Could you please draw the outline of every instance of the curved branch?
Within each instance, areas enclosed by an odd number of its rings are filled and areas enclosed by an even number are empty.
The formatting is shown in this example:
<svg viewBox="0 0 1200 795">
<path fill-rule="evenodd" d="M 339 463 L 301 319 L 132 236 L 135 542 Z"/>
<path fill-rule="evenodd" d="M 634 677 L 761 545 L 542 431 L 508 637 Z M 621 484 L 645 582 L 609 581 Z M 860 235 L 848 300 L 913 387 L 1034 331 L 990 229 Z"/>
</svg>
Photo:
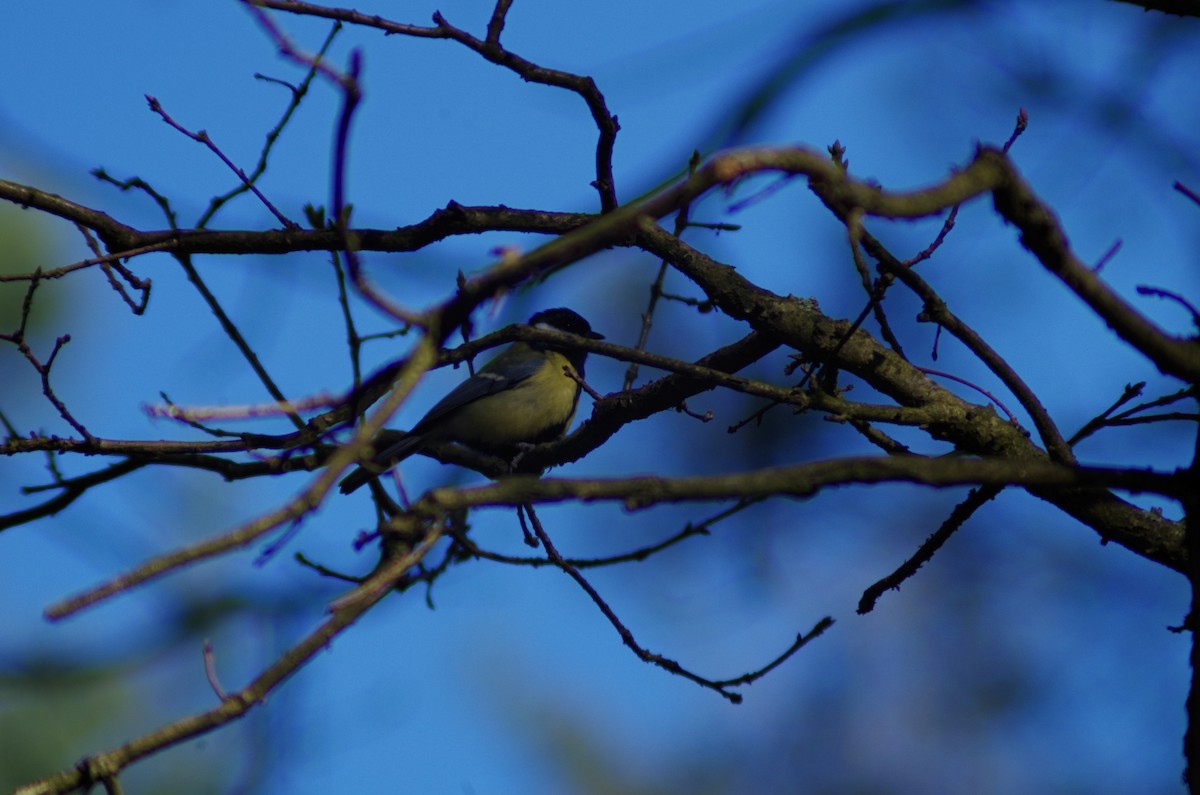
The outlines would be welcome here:
<svg viewBox="0 0 1200 795">
<path fill-rule="evenodd" d="M 111 777 L 134 762 L 161 750 L 210 732 L 243 716 L 251 709 L 264 701 L 266 697 L 289 677 L 306 664 L 385 595 L 404 573 L 420 562 L 441 536 L 442 528 L 434 527 L 408 552 L 378 569 L 366 582 L 353 591 L 359 597 L 344 604 L 318 628 L 284 654 L 243 689 L 226 697 L 217 707 L 182 719 L 129 742 L 111 751 L 86 758 L 74 767 L 18 789 L 15 795 L 45 795 L 68 792 L 88 786 L 103 777 Z"/>
<path fill-rule="evenodd" d="M 945 328 L 958 339 L 989 368 L 1016 397 L 1031 418 L 1047 451 L 1053 459 L 1065 464 L 1073 464 L 1075 459 L 1073 452 L 1047 411 L 1033 391 L 1008 363 L 973 329 L 952 312 L 937 292 L 915 271 L 894 259 L 879 242 L 869 235 L 864 234 L 864 244 L 880 264 L 883 271 L 894 276 L 916 293 L 924 303 L 924 312 L 928 319 Z"/>
<path fill-rule="evenodd" d="M 618 206 L 613 179 L 612 156 L 619 125 L 617 118 L 609 112 L 605 99 L 592 78 L 539 66 L 505 49 L 499 42 L 505 15 L 511 2 L 498 2 L 489 22 L 486 38 L 480 39 L 450 24 L 439 11 L 432 16 L 436 26 L 430 27 L 394 22 L 375 15 L 366 15 L 351 9 L 326 7 L 296 0 L 242 0 L 251 5 L 302 15 L 337 20 L 350 24 L 379 29 L 389 34 L 428 38 L 453 40 L 477 53 L 487 60 L 512 71 L 527 81 L 565 89 L 579 95 L 586 103 L 599 132 L 595 158 L 597 179 L 593 184 L 600 196 L 602 212 L 610 212 Z"/>
<path fill-rule="evenodd" d="M 33 207 L 72 221 L 93 230 L 103 238 L 112 253 L 106 257 L 86 260 L 56 269 L 45 270 L 36 278 L 45 279 L 59 278 L 72 271 L 119 257 L 123 258 L 158 252 L 197 254 L 281 254 L 305 251 L 340 251 L 345 243 L 337 229 L 211 230 L 139 230 L 120 223 L 103 213 L 29 186 L 0 179 L 0 198 L 22 206 Z M 495 207 L 470 207 L 451 202 L 445 208 L 434 211 L 427 219 L 412 225 L 389 230 L 351 229 L 346 233 L 355 240 L 359 250 L 394 253 L 415 251 L 450 237 L 496 231 L 562 235 L 592 222 L 597 216 L 585 213 L 565 213 Z M 0 281 L 31 281 L 34 274 L 2 274 Z M 70 208 L 57 213 L 54 208 Z"/>
<path fill-rule="evenodd" d="M 919 456 L 845 458 L 724 475 L 671 478 L 648 476 L 614 479 L 568 479 L 516 476 L 479 487 L 434 489 L 414 506 L 414 511 L 436 515 L 471 507 L 493 507 L 527 503 L 618 501 L 628 510 L 638 510 L 664 503 L 764 498 L 773 496 L 810 497 L 824 489 L 835 486 L 903 482 L 939 487 L 962 486 L 1016 486 L 1045 489 L 1097 487 L 1116 488 L 1182 498 L 1189 487 L 1186 473 L 1099 467 L 1071 467 L 1046 461 L 1008 461 L 994 459 L 928 458 Z"/>
<path fill-rule="evenodd" d="M 453 203 L 416 225 L 395 230 L 346 230 L 359 250 L 395 252 L 416 250 L 449 236 L 494 231 L 514 231 L 553 234 L 559 237 L 521 256 L 506 259 L 465 284 L 458 299 L 441 308 L 447 328 L 455 328 L 480 300 L 479 293 L 490 294 L 535 275 L 545 274 L 609 246 L 625 244 L 634 237 L 642 217 L 660 219 L 716 187 L 729 184 L 751 174 L 774 171 L 808 176 L 826 202 L 858 207 L 868 214 L 910 219 L 932 215 L 996 187 L 1005 177 L 1004 162 L 983 152 L 968 165 L 939 184 L 923 190 L 889 193 L 870 183 L 853 179 L 818 152 L 801 147 L 737 149 L 714 157 L 682 183 L 640 202 L 621 207 L 605 216 L 485 207 L 469 208 Z M 74 209 L 66 217 L 98 232 L 111 251 L 137 250 L 153 245 L 156 251 L 198 254 L 279 254 L 298 251 L 342 251 L 345 239 L 338 229 L 242 231 L 180 230 L 140 231 L 118 223 L 106 215 L 30 187 L 0 180 L 0 198 L 49 211 L 62 204 Z"/>
<path fill-rule="evenodd" d="M 1043 266 L 1070 288 L 1111 328 L 1123 339 L 1148 358 L 1164 373 L 1191 383 L 1200 382 L 1200 344 L 1192 339 L 1180 339 L 1167 334 L 1118 295 L 1089 267 L 1075 256 L 1053 210 L 1037 196 L 1006 159 L 997 154 L 994 159 L 1003 161 L 1006 176 L 994 193 L 994 204 L 1000 214 L 1021 231 L 1020 243 L 1037 257 Z"/>
<path fill-rule="evenodd" d="M 932 438 L 949 441 L 960 450 L 974 455 L 1040 465 L 1047 457 L 1020 429 L 1000 419 L 991 410 L 970 404 L 930 381 L 924 374 L 860 329 L 847 337 L 849 324 L 824 317 L 809 301 L 773 294 L 744 279 L 735 269 L 710 258 L 651 223 L 643 223 L 638 245 L 667 260 L 699 286 L 724 313 L 745 321 L 766 336 L 793 347 L 815 361 L 826 362 L 851 373 L 905 407 L 926 407 L 940 414 L 926 429 Z M 1028 490 L 1096 530 L 1103 538 L 1112 540 L 1145 557 L 1181 571 L 1185 558 L 1182 525 L 1141 509 L 1098 487 L 1068 489 L 1030 485 Z"/>
<path fill-rule="evenodd" d="M 27 509 L 0 515 L 0 530 L 6 529 L 56 514 L 70 505 L 92 487 L 121 477 L 144 466 L 144 462 L 127 460 L 86 475 L 68 480 L 56 485 L 61 489 L 60 493 L 37 506 Z"/>
<path fill-rule="evenodd" d="M 435 361 L 436 353 L 429 337 L 425 337 L 417 346 L 398 377 L 396 386 L 383 403 L 357 430 L 353 438 L 331 456 L 324 471 L 299 494 L 280 507 L 264 514 L 221 536 L 153 558 L 132 570 L 90 590 L 50 606 L 44 613 L 48 620 L 59 620 L 106 599 L 188 565 L 249 545 L 277 528 L 298 520 L 317 508 L 346 468 L 359 458 L 385 423 L 406 398 L 418 379 Z"/>
<path fill-rule="evenodd" d="M 137 234 L 136 230 L 117 221 L 105 213 L 75 203 L 58 195 L 0 178 L 0 197 L 25 208 L 34 208 L 93 230 L 107 243 L 111 240 L 119 240 Z M 116 246 L 116 248 L 136 248 L 132 246 Z M 116 250 L 111 245 L 109 250 Z"/>
</svg>

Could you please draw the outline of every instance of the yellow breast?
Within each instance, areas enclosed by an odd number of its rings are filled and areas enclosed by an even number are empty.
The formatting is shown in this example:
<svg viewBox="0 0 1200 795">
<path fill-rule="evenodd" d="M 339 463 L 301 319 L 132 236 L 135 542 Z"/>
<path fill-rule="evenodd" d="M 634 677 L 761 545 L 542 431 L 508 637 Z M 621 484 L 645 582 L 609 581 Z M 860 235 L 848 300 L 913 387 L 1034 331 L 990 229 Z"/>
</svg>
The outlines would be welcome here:
<svg viewBox="0 0 1200 795">
<path fill-rule="evenodd" d="M 476 401 L 458 410 L 445 426 L 445 436 L 483 450 L 501 450 L 525 443 L 533 444 L 552 440 L 564 434 L 574 415 L 580 389 L 579 385 L 565 373 L 564 368 L 571 369 L 567 358 L 555 352 L 547 352 L 545 365 L 535 374 L 511 388 Z"/>
</svg>

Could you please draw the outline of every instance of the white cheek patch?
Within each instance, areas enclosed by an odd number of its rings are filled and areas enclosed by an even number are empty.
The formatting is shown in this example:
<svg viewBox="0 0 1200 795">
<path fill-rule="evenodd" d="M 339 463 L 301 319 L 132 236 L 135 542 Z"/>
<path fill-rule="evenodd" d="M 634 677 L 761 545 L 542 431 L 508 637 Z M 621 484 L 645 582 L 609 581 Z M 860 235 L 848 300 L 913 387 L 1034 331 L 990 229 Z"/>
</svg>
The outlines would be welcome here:
<svg viewBox="0 0 1200 795">
<path fill-rule="evenodd" d="M 495 373 L 487 372 L 478 372 L 475 377 L 489 379 L 495 381 L 502 381 L 506 380 L 504 376 Z"/>
</svg>

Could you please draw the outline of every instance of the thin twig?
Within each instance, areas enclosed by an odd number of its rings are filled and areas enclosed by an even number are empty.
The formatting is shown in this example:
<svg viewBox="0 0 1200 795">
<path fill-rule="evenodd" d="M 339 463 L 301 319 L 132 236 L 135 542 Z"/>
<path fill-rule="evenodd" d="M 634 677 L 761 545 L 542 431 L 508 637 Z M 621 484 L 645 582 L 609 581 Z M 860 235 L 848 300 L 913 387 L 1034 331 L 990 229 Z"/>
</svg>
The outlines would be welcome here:
<svg viewBox="0 0 1200 795">
<path fill-rule="evenodd" d="M 1200 206 L 1200 195 L 1179 181 L 1176 181 L 1173 186 L 1175 190 L 1187 197 Z"/>
<path fill-rule="evenodd" d="M 255 404 L 236 406 L 216 406 L 180 407 L 172 403 L 164 405 L 156 404 L 144 404 L 142 408 L 144 413 L 153 418 L 166 418 L 191 423 L 214 420 L 222 420 L 253 419 L 265 417 L 274 417 L 336 406 L 343 400 L 338 397 L 322 393 L 299 400 L 277 403 Z"/>
<path fill-rule="evenodd" d="M 341 91 L 342 105 L 335 128 L 335 140 L 332 166 L 331 209 L 333 227 L 340 239 L 339 249 L 344 253 L 349 278 L 361 295 L 379 310 L 401 323 L 422 325 L 421 318 L 391 300 L 368 280 L 362 268 L 359 253 L 360 241 L 350 230 L 350 205 L 347 199 L 347 182 L 350 128 L 363 95 L 360 81 L 363 65 L 362 51 L 358 47 L 351 51 L 346 71 L 339 71 L 317 56 L 305 52 L 292 41 L 259 6 L 274 7 L 269 4 L 255 0 L 242 0 L 274 42 L 283 56 L 317 71 L 331 81 Z"/>
<path fill-rule="evenodd" d="M 183 126 L 167 113 L 157 98 L 148 94 L 144 96 L 151 110 L 162 118 L 164 122 L 190 139 L 203 144 L 221 160 L 280 222 L 286 229 L 298 229 L 299 225 L 284 216 L 266 197 L 258 188 L 247 174 L 230 159 L 216 144 L 204 129 L 194 133 Z"/>
<path fill-rule="evenodd" d="M 280 527 L 297 520 L 316 509 L 350 464 L 359 459 L 374 437 L 407 397 L 418 379 L 436 361 L 432 342 L 425 338 L 416 347 L 412 355 L 395 377 L 395 386 L 377 409 L 356 430 L 354 437 L 330 456 L 323 471 L 299 494 L 280 507 L 265 513 L 218 537 L 158 556 L 123 574 L 78 595 L 52 605 L 44 612 L 48 620 L 59 620 L 121 593 L 179 569 L 251 544 Z"/>
<path fill-rule="evenodd" d="M 1061 432 L 1037 396 L 1007 361 L 970 326 L 949 309 L 948 305 L 921 275 L 897 262 L 880 242 L 871 238 L 867 244 L 883 270 L 893 275 L 925 302 L 921 319 L 937 323 L 939 328 L 944 328 L 967 347 L 1011 392 L 1030 416 L 1046 450 L 1054 459 L 1070 464 L 1074 459 L 1069 446 L 1064 440 Z M 1012 419 L 1013 415 L 998 400 L 988 395 Z"/>
<path fill-rule="evenodd" d="M 714 682 L 718 685 L 730 687 L 748 685 L 761 678 L 776 668 L 799 651 L 810 642 L 821 635 L 835 623 L 831 617 L 825 616 L 806 634 L 798 634 L 792 645 L 776 658 L 764 666 L 756 670 L 735 678 Z"/>
<path fill-rule="evenodd" d="M 100 264 L 116 261 L 149 253 L 169 250 L 174 244 L 169 241 L 162 241 L 157 243 L 86 259 L 67 265 L 41 272 L 36 278 L 44 280 L 51 280 L 61 278 L 73 272 Z M 35 278 L 35 273 L 18 273 L 16 274 L 0 274 L 0 282 L 6 282 L 29 281 Z"/>
<path fill-rule="evenodd" d="M 687 670 L 676 661 L 648 651 L 638 643 L 629 629 L 625 627 L 612 609 L 583 575 L 563 559 L 544 530 L 531 505 L 525 504 L 522 509 L 529 515 L 534 532 L 545 550 L 549 559 L 580 586 L 618 633 L 624 643 L 639 659 L 713 690 L 734 704 L 739 704 L 744 699 L 740 693 L 731 692 L 727 687 Z"/>
<path fill-rule="evenodd" d="M 657 274 L 649 289 L 648 305 L 642 316 L 642 324 L 638 339 L 634 347 L 638 350 L 645 350 L 652 325 L 655 311 L 659 301 L 664 295 L 663 287 L 669 264 L 666 260 L 662 260 Z M 678 209 L 674 226 L 674 235 L 678 237 L 689 227 L 690 201 Z M 638 373 L 638 363 L 631 363 L 627 369 L 623 385 L 623 392 L 631 389 Z M 688 177 L 693 176 L 701 161 L 699 151 L 694 151 L 688 163 Z"/>
<path fill-rule="evenodd" d="M 512 71 L 527 81 L 557 87 L 576 93 L 585 101 L 599 132 L 595 155 L 596 180 L 592 183 L 599 194 L 602 214 L 611 212 L 619 206 L 614 183 L 612 161 L 616 137 L 620 127 L 617 118 L 609 112 L 605 99 L 592 78 L 539 66 L 505 49 L 499 42 L 500 34 L 511 0 L 499 0 L 489 21 L 486 38 L 480 39 L 449 23 L 439 11 L 433 14 L 434 27 L 393 22 L 377 15 L 364 14 L 351 9 L 326 7 L 296 0 L 241 0 L 248 5 L 304 15 L 339 20 L 351 24 L 378 29 L 386 33 L 426 38 L 450 39 L 469 48 L 491 62 Z"/>
<path fill-rule="evenodd" d="M 100 249 L 100 243 L 86 226 L 76 222 L 75 226 L 85 239 L 86 244 L 96 257 L 96 261 L 100 266 L 111 286 L 135 315 L 143 315 L 148 305 L 152 283 L 150 279 L 142 279 L 137 276 L 122 263 L 119 258 L 114 258 L 103 255 Z M 141 300 L 135 301 L 125 288 L 126 285 L 141 292 Z"/>
<path fill-rule="evenodd" d="M 966 379 L 956 375 L 942 371 L 929 368 L 916 368 L 926 374 L 949 379 L 969 387 L 980 393 L 1002 410 L 1012 424 L 1018 424 L 1015 416 L 1003 403 L 990 392 Z"/>
<path fill-rule="evenodd" d="M 132 740 L 108 752 L 94 755 L 67 769 L 17 790 L 18 795 L 41 795 L 54 792 L 66 792 L 86 786 L 99 778 L 94 771 L 102 771 L 109 779 L 131 764 L 164 749 L 206 734 L 242 717 L 320 653 L 390 591 L 396 581 L 421 561 L 441 536 L 440 527 L 431 527 L 412 549 L 381 566 L 363 584 L 346 596 L 355 595 L 353 599 L 343 598 L 343 602 L 323 624 L 283 654 L 242 690 L 231 694 L 216 707 L 181 719 Z"/>
<path fill-rule="evenodd" d="M 266 171 L 270 153 L 305 96 L 318 71 L 314 64 L 297 87 L 280 80 L 256 74 L 255 77 L 261 80 L 286 86 L 291 91 L 291 98 L 280 119 L 267 134 L 255 168 L 243 179 L 241 183 L 224 194 L 211 198 L 208 208 L 195 225 L 197 229 L 205 228 L 224 204 L 241 194 L 253 189 L 254 184 Z M 317 64 L 323 59 L 342 26 L 342 22 L 335 22 L 321 47 L 315 57 Z"/>
<path fill-rule="evenodd" d="M 206 638 L 203 643 L 202 653 L 205 673 L 208 681 L 214 692 L 221 701 L 227 700 L 230 697 L 220 684 L 215 665 L 215 657 L 212 644 L 209 639 Z"/>
<path fill-rule="evenodd" d="M 1020 108 L 1017 117 L 1016 123 L 1012 132 L 1009 138 L 1002 147 L 1001 151 L 1007 154 L 1017 139 L 1026 131 L 1028 124 L 1028 114 L 1024 108 Z"/>
<path fill-rule="evenodd" d="M 1183 307 L 1190 314 L 1194 326 L 1200 330 L 1200 310 L 1183 296 L 1175 292 L 1160 288 L 1143 285 L 1139 285 L 1136 290 L 1139 295 L 1143 295 L 1163 298 L 1173 301 Z"/>
<path fill-rule="evenodd" d="M 1101 256 L 1092 267 L 1093 272 L 1099 274 L 1102 269 L 1113 259 L 1120 250 L 1123 244 L 1122 239 L 1117 239 Z"/>
<path fill-rule="evenodd" d="M 1138 404 L 1120 413 L 1113 414 L 1124 404 L 1141 395 L 1145 385 L 1144 381 L 1137 384 L 1127 385 L 1123 394 L 1115 403 L 1098 416 L 1088 421 L 1068 442 L 1073 446 L 1102 428 L 1174 420 L 1189 420 L 1194 416 L 1188 413 L 1175 412 L 1148 416 L 1138 416 L 1148 410 L 1173 404 L 1181 400 L 1195 398 L 1196 392 L 1194 387 L 1189 387 L 1168 395 Z"/>
<path fill-rule="evenodd" d="M 59 513 L 93 487 L 118 478 L 144 467 L 148 463 L 144 461 L 125 460 L 80 477 L 63 479 L 57 477 L 52 485 L 44 487 L 35 487 L 23 489 L 26 493 L 47 489 L 60 489 L 58 494 L 45 502 L 31 508 L 0 515 L 0 531 Z"/>
<path fill-rule="evenodd" d="M 942 524 L 920 547 L 915 554 L 903 563 L 896 571 L 867 588 L 861 598 L 857 610 L 858 614 L 865 614 L 873 610 L 879 598 L 888 590 L 898 590 L 902 583 L 916 574 L 969 518 L 985 504 L 996 497 L 1003 489 L 999 486 L 986 486 L 971 491 L 966 499 L 954 508 L 950 516 Z"/>
<path fill-rule="evenodd" d="M 26 338 L 26 334 L 34 296 L 40 284 L 40 269 L 35 273 L 26 290 L 22 303 L 18 328 L 10 333 L 0 333 L 0 339 L 13 343 L 38 374 L 40 378 L 43 394 L 59 413 L 60 417 L 75 429 L 86 441 L 91 442 L 94 438 L 81 422 L 74 417 L 65 404 L 55 393 L 50 383 L 51 368 L 58 354 L 71 338 L 69 334 L 59 335 L 48 358 L 44 363 L 35 355 Z"/>
<path fill-rule="evenodd" d="M 200 294 L 228 338 L 232 341 L 256 375 L 270 396 L 280 405 L 289 405 L 291 401 L 286 397 L 266 370 L 256 353 L 230 317 L 193 264 L 190 255 L 174 254 L 175 258 L 183 268 L 188 279 Z M 285 414 L 298 430 L 303 430 L 305 425 L 302 419 L 294 412 Z"/>
<path fill-rule="evenodd" d="M 853 324 L 846 332 L 847 337 L 855 332 L 864 319 L 867 308 L 873 312 L 882 338 L 900 357 L 907 358 L 903 348 L 887 317 L 882 300 L 891 280 L 887 278 L 881 278 L 873 283 L 868 267 L 862 255 L 861 246 L 862 237 L 865 233 L 861 211 L 856 210 L 849 213 L 846 219 L 846 228 L 853 262 L 860 277 L 861 284 L 868 297 L 868 303 L 857 324 Z"/>
<path fill-rule="evenodd" d="M 565 562 L 579 569 L 597 568 L 633 562 L 640 562 L 691 537 L 711 535 L 710 528 L 719 522 L 761 501 L 761 499 L 739 500 L 732 506 L 698 523 L 689 523 L 661 542 L 620 554 L 597 558 L 564 558 Z M 537 568 L 548 565 L 556 565 L 554 561 L 543 557 L 527 557 L 506 555 L 481 548 L 466 535 L 455 535 L 455 540 L 465 554 L 499 563 Z M 523 513 L 523 506 L 518 506 L 518 515 L 524 530 L 528 532 Z"/>
</svg>

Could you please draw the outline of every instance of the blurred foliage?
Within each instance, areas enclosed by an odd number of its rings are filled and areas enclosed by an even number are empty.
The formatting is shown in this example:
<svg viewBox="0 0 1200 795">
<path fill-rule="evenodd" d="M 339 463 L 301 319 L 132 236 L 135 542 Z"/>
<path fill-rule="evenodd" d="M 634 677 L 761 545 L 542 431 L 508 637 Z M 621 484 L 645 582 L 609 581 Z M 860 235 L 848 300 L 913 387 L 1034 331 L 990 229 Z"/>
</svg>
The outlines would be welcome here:
<svg viewBox="0 0 1200 795">
<path fill-rule="evenodd" d="M 53 242 L 51 225 L 55 223 L 40 213 L 23 209 L 6 202 L 0 205 L 0 274 L 6 275 L 31 273 L 40 268 L 44 270 L 60 266 L 58 259 L 62 249 Z M 28 290 L 29 281 L 5 281 L 0 283 L 0 331 L 11 333 L 19 326 L 22 305 Z M 50 289 L 43 283 L 38 293 L 30 315 L 27 331 L 33 334 L 40 330 L 55 327 L 62 305 L 56 290 Z"/>
</svg>

